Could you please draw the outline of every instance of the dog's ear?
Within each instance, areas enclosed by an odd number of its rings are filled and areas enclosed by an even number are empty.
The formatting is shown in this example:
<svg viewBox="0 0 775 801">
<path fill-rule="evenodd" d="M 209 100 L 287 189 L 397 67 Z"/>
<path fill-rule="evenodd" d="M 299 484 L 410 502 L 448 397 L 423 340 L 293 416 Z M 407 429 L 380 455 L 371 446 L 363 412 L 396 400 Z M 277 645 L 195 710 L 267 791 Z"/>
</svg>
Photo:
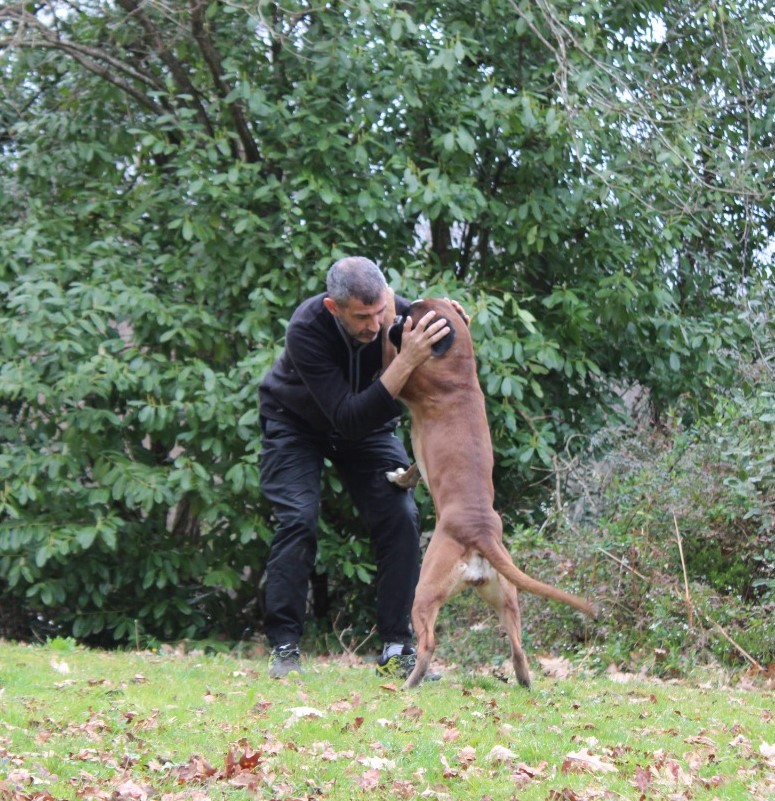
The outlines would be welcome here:
<svg viewBox="0 0 775 801">
<path fill-rule="evenodd" d="M 388 338 L 391 343 L 396 349 L 397 353 L 401 351 L 402 338 L 403 328 L 406 321 L 406 315 L 402 315 L 397 317 L 394 323 L 388 328 Z"/>
<path fill-rule="evenodd" d="M 434 344 L 431 349 L 433 356 L 440 357 L 447 353 L 447 352 L 452 346 L 456 337 L 456 333 L 454 329 L 446 318 L 441 318 L 450 328 L 449 333 L 442 339 Z"/>
</svg>

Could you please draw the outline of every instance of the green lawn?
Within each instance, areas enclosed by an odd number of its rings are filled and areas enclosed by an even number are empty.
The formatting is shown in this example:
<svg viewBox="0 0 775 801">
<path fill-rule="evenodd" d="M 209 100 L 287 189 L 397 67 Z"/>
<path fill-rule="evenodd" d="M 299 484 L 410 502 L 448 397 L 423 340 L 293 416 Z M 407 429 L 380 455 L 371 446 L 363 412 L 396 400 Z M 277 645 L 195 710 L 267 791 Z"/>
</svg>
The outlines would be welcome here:
<svg viewBox="0 0 775 801">
<path fill-rule="evenodd" d="M 370 664 L 340 659 L 307 661 L 304 680 L 269 681 L 265 675 L 265 660 L 205 653 L 141 653 L 89 651 L 60 640 L 43 647 L 0 643 L 0 799 L 32 799 L 300 799 L 518 799 L 522 801 L 574 801 L 578 799 L 772 799 L 775 795 L 775 729 L 772 692 L 761 682 L 710 674 L 684 682 L 660 682 L 619 674 L 593 678 L 573 672 L 563 680 L 544 676 L 534 660 L 534 687 L 531 693 L 493 678 L 448 671 L 443 680 L 410 692 L 376 677 Z"/>
</svg>

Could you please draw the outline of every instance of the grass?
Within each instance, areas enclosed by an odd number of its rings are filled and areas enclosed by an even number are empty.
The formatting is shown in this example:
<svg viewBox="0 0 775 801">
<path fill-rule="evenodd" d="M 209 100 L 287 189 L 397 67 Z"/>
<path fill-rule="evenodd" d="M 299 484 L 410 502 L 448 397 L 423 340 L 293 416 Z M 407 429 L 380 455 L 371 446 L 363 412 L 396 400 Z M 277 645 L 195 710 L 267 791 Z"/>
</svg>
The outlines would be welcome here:
<svg viewBox="0 0 775 801">
<path fill-rule="evenodd" d="M 267 680 L 265 658 L 168 649 L 165 653 L 89 651 L 63 639 L 42 646 L 0 643 L 0 797 L 16 801 L 62 799 L 159 799 L 166 801 L 217 799 L 329 799 L 333 801 L 367 798 L 503 799 L 569 801 L 604 798 L 693 799 L 769 799 L 775 794 L 775 734 L 771 693 L 750 679 L 739 681 L 712 672 L 683 682 L 666 682 L 618 673 L 593 677 L 573 672 L 561 679 L 542 674 L 535 661 L 532 693 L 493 678 L 451 670 L 441 680 L 410 692 L 375 676 L 369 663 L 338 658 L 307 661 L 303 679 Z"/>
</svg>

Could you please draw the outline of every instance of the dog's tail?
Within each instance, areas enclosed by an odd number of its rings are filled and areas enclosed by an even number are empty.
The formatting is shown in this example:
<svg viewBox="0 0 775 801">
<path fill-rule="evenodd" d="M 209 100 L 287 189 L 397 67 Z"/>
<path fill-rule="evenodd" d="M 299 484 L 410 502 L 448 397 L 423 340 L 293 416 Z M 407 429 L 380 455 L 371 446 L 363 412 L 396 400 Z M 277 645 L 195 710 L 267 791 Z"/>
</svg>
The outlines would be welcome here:
<svg viewBox="0 0 775 801">
<path fill-rule="evenodd" d="M 498 572 L 519 590 L 567 604 L 592 617 L 597 616 L 597 609 L 593 604 L 577 596 L 532 578 L 517 568 L 514 564 L 510 554 L 502 542 L 496 541 L 481 549 L 483 555 Z"/>
</svg>

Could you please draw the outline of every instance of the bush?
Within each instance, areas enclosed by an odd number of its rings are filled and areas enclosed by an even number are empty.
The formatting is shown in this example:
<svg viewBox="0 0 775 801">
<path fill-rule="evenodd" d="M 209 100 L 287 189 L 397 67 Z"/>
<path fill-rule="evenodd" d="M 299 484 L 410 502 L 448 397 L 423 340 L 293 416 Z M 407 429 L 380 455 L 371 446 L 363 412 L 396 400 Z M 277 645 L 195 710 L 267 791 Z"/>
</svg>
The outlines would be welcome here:
<svg viewBox="0 0 775 801">
<path fill-rule="evenodd" d="M 686 427 L 677 414 L 664 428 L 643 430 L 622 440 L 605 462 L 615 467 L 608 476 L 601 508 L 575 522 L 564 512 L 551 515 L 545 530 L 559 551 L 573 553 L 580 573 L 592 577 L 592 590 L 604 598 L 605 611 L 593 640 L 602 661 L 651 662 L 662 673 L 680 669 L 693 662 L 714 658 L 731 665 L 754 660 L 764 665 L 775 659 L 775 527 L 773 516 L 775 481 L 772 465 L 775 454 L 772 375 L 765 369 L 746 368 L 739 389 L 718 396 L 712 413 Z M 535 643 L 551 649 L 553 640 L 568 641 L 563 614 L 557 621 L 542 619 L 540 627 L 528 622 Z M 533 550 L 540 566 L 548 560 L 537 550 Z"/>
</svg>

